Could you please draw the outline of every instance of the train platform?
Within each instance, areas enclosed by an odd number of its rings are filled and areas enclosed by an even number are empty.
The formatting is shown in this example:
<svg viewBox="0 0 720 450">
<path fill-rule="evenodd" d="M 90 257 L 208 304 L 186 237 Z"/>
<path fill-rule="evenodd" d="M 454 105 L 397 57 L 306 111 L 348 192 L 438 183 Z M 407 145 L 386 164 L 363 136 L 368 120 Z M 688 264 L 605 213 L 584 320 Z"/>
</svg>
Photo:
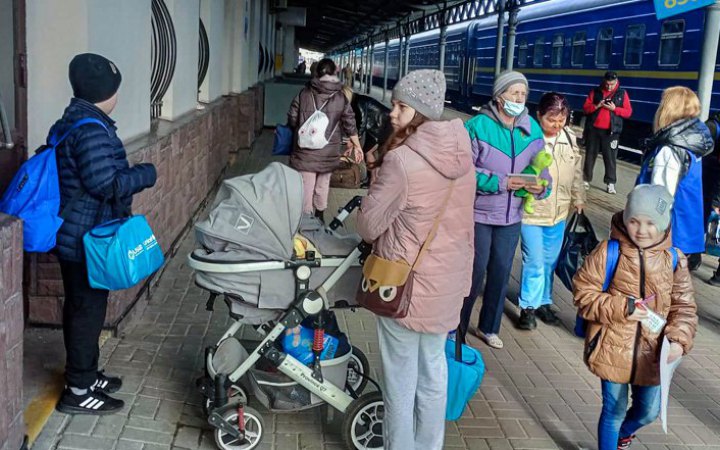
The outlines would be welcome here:
<svg viewBox="0 0 720 450">
<path fill-rule="evenodd" d="M 108 372 L 123 377 L 124 385 L 118 396 L 127 403 L 122 413 L 106 417 L 72 416 L 52 412 L 31 448 L 37 450 L 208 450 L 216 448 L 211 428 L 202 417 L 201 398 L 193 383 L 203 370 L 203 348 L 216 342 L 231 321 L 224 306 L 212 313 L 205 311 L 206 293 L 195 286 L 185 256 L 195 247 L 194 233 L 188 233 L 171 261 L 142 316 L 119 337 L 106 337 L 102 350 L 102 364 Z M 470 344 L 481 350 L 488 369 L 483 384 L 460 421 L 447 423 L 445 449 L 595 449 L 594 436 L 600 408 L 599 380 L 587 371 L 581 359 L 582 342 L 571 334 L 575 313 L 570 293 L 558 282 L 553 295 L 563 325 L 554 328 L 540 323 L 534 332 L 515 329 L 520 258 L 517 254 L 500 335 L 506 348 L 494 351 L 471 337 Z M 700 322 L 695 348 L 685 359 L 674 376 L 669 413 L 669 432 L 664 434 L 658 422 L 642 430 L 633 449 L 720 449 L 720 312 L 719 289 L 705 283 L 718 261 L 708 258 L 693 276 Z M 249 403 L 263 413 L 267 432 L 259 449 L 292 450 L 338 450 L 344 448 L 337 419 L 329 422 L 323 409 L 287 414 L 272 414 L 264 410 L 253 397 Z M 52 377 L 57 380 L 64 360 L 60 331 L 28 329 L 26 357 L 27 378 Z M 638 170 L 629 164 L 619 164 L 618 196 L 606 194 L 599 185 L 591 187 L 587 212 L 601 237 L 608 236 L 610 215 L 621 209 Z M 374 317 L 361 310 L 340 314 L 341 326 L 367 355 L 376 380 L 381 371 Z M 225 175 L 229 177 L 257 171 L 278 158 L 270 155 L 272 132 L 265 130 L 249 152 L 240 153 Z M 57 382 L 45 382 L 34 391 L 40 409 L 50 407 L 60 388 Z M 359 191 L 332 189 L 329 211 L 338 207 Z M 352 216 L 347 222 L 351 230 L 355 225 Z"/>
</svg>

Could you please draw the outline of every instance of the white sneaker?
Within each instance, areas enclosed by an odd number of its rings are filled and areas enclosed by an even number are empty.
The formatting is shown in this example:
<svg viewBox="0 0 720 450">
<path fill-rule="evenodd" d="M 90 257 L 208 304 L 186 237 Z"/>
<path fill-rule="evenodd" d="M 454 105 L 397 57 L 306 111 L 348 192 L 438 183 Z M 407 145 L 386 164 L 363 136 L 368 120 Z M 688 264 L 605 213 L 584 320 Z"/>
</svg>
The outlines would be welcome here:
<svg viewBox="0 0 720 450">
<path fill-rule="evenodd" d="M 590 183 L 588 182 L 583 182 L 584 189 L 587 191 L 590 189 Z"/>
<path fill-rule="evenodd" d="M 611 183 L 607 185 L 607 193 L 612 194 L 616 194 L 617 192 L 614 184 Z"/>
<path fill-rule="evenodd" d="M 486 334 L 480 331 L 481 330 L 476 330 L 476 336 L 485 342 L 489 346 L 496 349 L 502 349 L 504 345 L 502 341 L 497 334 Z"/>
</svg>

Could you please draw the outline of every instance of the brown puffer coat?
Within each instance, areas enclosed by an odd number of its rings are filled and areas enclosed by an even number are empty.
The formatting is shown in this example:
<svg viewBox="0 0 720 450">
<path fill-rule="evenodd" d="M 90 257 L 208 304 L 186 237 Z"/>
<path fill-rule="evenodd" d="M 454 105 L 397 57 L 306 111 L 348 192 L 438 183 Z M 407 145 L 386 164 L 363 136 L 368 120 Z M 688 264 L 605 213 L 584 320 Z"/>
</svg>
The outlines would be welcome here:
<svg viewBox="0 0 720 450">
<path fill-rule="evenodd" d="M 611 235 L 620 245 L 620 253 L 616 272 L 607 294 L 602 291 L 606 270 L 607 246 L 604 242 L 590 254 L 574 278 L 574 298 L 580 314 L 588 321 L 584 358 L 591 372 L 603 379 L 618 383 L 629 383 L 648 386 L 659 384 L 659 356 L 663 333 L 672 342 L 676 342 L 682 346 L 686 355 L 692 347 L 697 325 L 696 306 L 691 278 L 685 256 L 679 250 L 677 268 L 673 274 L 673 257 L 669 250 L 671 246 L 671 235 L 668 231 L 663 241 L 652 247 L 642 250 L 633 243 L 628 235 L 620 212 L 613 217 Z M 655 300 L 648 303 L 648 307 L 665 318 L 668 322 L 661 334 L 653 334 L 638 322 L 626 320 L 633 307 L 628 305 L 628 297 L 647 298 L 655 293 Z"/>
<path fill-rule="evenodd" d="M 342 91 L 343 85 L 336 77 L 325 76 L 320 79 L 314 77 L 309 84 L 301 90 L 292 102 L 288 114 L 288 125 L 295 131 L 294 142 L 294 148 L 290 156 L 290 166 L 299 171 L 322 173 L 332 172 L 339 166 L 341 153 L 341 135 L 352 136 L 357 135 L 355 116 L 350 103 Z M 307 149 L 299 148 L 297 144 L 297 131 L 315 111 L 313 97 L 318 110 L 329 99 L 327 103 L 322 109 L 329 119 L 329 124 L 325 134 L 329 142 L 327 146 L 321 149 Z"/>
</svg>

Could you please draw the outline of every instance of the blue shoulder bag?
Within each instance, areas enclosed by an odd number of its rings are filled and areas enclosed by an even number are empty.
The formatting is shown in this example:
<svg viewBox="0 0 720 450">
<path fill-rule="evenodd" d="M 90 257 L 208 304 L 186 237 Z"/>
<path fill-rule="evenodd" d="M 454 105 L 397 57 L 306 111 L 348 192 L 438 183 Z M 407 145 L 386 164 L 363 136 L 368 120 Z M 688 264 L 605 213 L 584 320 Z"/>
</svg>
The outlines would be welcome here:
<svg viewBox="0 0 720 450">
<path fill-rule="evenodd" d="M 86 233 L 83 237 L 90 286 L 97 289 L 116 290 L 126 289 L 134 286 L 159 269 L 164 264 L 164 255 L 153 232 L 144 216 L 136 215 L 110 221 L 95 227 Z"/>
<path fill-rule="evenodd" d="M 445 352 L 448 368 L 448 379 L 446 413 L 446 420 L 457 421 L 462 415 L 467 404 L 472 398 L 480 386 L 485 372 L 485 366 L 480 351 L 463 344 L 464 334 L 458 328 L 454 341 L 450 339 L 446 340 Z"/>
</svg>

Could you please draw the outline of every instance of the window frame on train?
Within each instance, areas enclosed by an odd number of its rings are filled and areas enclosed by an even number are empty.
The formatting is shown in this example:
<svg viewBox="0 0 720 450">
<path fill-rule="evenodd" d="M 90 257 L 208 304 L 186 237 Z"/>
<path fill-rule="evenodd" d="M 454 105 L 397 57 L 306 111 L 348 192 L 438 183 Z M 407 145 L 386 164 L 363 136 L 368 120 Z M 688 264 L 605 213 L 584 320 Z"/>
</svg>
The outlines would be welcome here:
<svg viewBox="0 0 720 450">
<path fill-rule="evenodd" d="M 572 43 L 571 60 L 571 67 L 577 68 L 581 68 L 584 66 L 586 54 L 587 32 L 585 31 L 576 31 L 573 37 Z M 581 54 L 582 60 L 579 62 L 576 61 L 576 48 L 581 47 Z"/>
<path fill-rule="evenodd" d="M 614 29 L 612 26 L 608 26 L 599 28 L 596 36 L 595 57 L 595 66 L 598 68 L 609 68 L 610 64 L 612 60 L 613 51 Z M 604 55 L 607 58 L 605 62 L 600 62 L 599 58 L 601 57 L 600 48 L 601 44 L 609 41 L 609 46 L 607 50 Z M 609 36 L 600 36 L 605 32 L 606 32 L 609 31 Z"/>
<path fill-rule="evenodd" d="M 645 42 L 647 30 L 644 23 L 630 24 L 626 29 L 625 36 L 625 41 L 623 59 L 624 66 L 628 68 L 638 68 L 642 66 Z M 637 57 L 637 62 L 628 62 L 628 58 L 631 40 L 639 40 L 640 43 L 638 48 L 632 50 Z M 631 37 L 631 32 L 635 30 L 640 30 L 639 37 Z"/>
<path fill-rule="evenodd" d="M 658 59 L 658 67 L 677 67 L 681 64 L 686 27 L 686 23 L 685 19 L 672 19 L 663 21 L 661 24 L 659 36 Z M 663 44 L 670 41 L 672 39 L 679 39 L 679 45 L 676 51 L 677 52 L 672 55 L 677 57 L 677 62 L 663 63 L 663 57 L 665 53 Z M 677 24 L 681 24 L 681 31 L 666 31 L 666 26 L 673 24 Z"/>
<path fill-rule="evenodd" d="M 533 46 L 532 59 L 532 67 L 543 67 L 545 58 L 545 38 L 543 34 L 535 39 Z"/>
<path fill-rule="evenodd" d="M 527 67 L 528 55 L 528 44 L 527 39 L 522 38 L 518 43 L 517 56 L 517 67 Z"/>
<path fill-rule="evenodd" d="M 556 68 L 560 68 L 563 66 L 565 41 L 565 37 L 563 33 L 556 33 L 553 37 L 552 45 L 551 58 L 551 67 Z"/>
</svg>

